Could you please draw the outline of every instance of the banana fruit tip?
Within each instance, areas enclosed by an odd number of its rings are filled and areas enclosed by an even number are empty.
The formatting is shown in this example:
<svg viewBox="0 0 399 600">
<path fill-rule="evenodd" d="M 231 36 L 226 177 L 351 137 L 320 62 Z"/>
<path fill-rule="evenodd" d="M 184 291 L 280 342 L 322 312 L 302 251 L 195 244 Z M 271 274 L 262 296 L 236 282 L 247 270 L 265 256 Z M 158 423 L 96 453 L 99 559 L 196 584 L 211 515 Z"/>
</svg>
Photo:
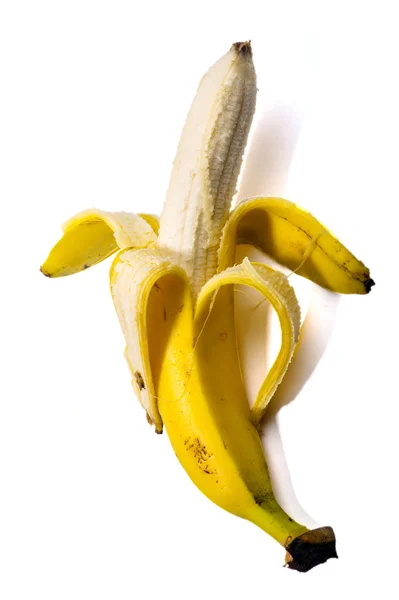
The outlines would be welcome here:
<svg viewBox="0 0 399 600">
<path fill-rule="evenodd" d="M 236 265 L 236 245 L 243 243 L 255 246 L 289 269 L 332 291 L 347 294 L 367 294 L 374 283 L 367 268 L 314 217 L 288 200 L 276 197 L 259 196 L 242 201 L 232 210 L 231 205 L 255 108 L 257 89 L 251 42 L 238 42 L 215 63 L 201 80 L 182 132 L 161 217 L 145 213 L 109 212 L 97 209 L 84 210 L 64 224 L 62 237 L 55 245 L 40 270 L 49 278 L 68 276 L 87 269 L 116 253 L 110 271 L 110 289 L 126 344 L 125 355 L 131 374 L 132 385 L 151 425 L 158 434 L 165 428 L 179 461 L 196 486 L 211 500 L 224 509 L 257 525 L 286 549 L 288 568 L 304 572 L 336 555 L 333 529 L 326 527 L 311 531 L 304 525 L 296 522 L 284 511 L 275 498 L 259 433 L 260 424 L 269 402 L 287 370 L 300 335 L 300 306 L 287 277 L 280 271 L 246 259 Z M 250 409 L 241 375 L 235 323 L 234 290 L 239 284 L 256 290 L 271 304 L 278 316 L 281 329 L 281 346 L 273 365 L 265 375 L 254 404 Z"/>
</svg>

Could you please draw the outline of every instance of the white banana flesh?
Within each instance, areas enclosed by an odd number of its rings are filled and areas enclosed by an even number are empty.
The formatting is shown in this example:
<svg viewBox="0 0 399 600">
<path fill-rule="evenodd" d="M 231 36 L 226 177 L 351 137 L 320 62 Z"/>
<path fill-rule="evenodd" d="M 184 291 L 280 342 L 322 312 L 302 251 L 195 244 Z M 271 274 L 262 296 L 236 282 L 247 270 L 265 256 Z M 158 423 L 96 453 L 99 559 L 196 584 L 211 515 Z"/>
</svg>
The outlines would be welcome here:
<svg viewBox="0 0 399 600">
<path fill-rule="evenodd" d="M 256 79 L 251 50 L 248 44 L 235 44 L 208 72 L 202 79 L 185 123 L 173 167 L 167 196 L 161 218 L 158 247 L 166 251 L 173 261 L 184 268 L 192 284 L 193 291 L 196 296 L 203 285 L 217 270 L 217 256 L 222 230 L 227 220 L 255 107 L 256 97 Z"/>
</svg>

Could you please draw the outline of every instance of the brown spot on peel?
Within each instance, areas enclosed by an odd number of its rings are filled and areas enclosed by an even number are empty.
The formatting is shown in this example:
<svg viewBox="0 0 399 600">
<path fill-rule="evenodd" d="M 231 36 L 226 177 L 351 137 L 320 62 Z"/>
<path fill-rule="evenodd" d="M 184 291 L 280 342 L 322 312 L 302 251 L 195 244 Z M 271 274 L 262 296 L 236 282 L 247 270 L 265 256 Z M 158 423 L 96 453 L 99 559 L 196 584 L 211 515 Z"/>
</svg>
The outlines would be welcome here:
<svg viewBox="0 0 399 600">
<path fill-rule="evenodd" d="M 209 459 L 211 459 L 213 455 L 208 453 L 206 446 L 202 444 L 199 438 L 196 437 L 192 439 L 188 437 L 184 442 L 185 447 L 186 451 L 192 454 L 199 467 L 205 473 L 210 475 L 217 473 L 209 467 Z"/>
<path fill-rule="evenodd" d="M 51 278 L 51 274 L 45 269 L 41 266 L 40 268 L 40 272 L 47 277 Z"/>
<path fill-rule="evenodd" d="M 140 372 L 138 371 L 137 370 L 134 374 L 135 379 L 139 389 L 141 391 L 145 389 L 145 385 L 144 380 Z"/>
</svg>

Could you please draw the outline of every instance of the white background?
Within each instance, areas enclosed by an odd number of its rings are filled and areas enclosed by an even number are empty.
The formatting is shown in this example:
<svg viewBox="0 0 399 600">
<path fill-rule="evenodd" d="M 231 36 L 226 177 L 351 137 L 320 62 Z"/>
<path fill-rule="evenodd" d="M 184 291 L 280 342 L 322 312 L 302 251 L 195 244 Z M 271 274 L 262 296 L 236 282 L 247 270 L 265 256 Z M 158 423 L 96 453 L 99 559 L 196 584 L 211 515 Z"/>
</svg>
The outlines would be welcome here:
<svg viewBox="0 0 399 600">
<path fill-rule="evenodd" d="M 1 285 L 0 514 L 0 596 L 2 600 L 212 598 L 328 599 L 391 594 L 396 580 L 398 419 L 396 206 L 398 201 L 398 50 L 395 2 L 230 2 L 38 1 L 2 0 L 0 12 L 0 111 Z M 124 344 L 108 290 L 108 261 L 72 278 L 49 281 L 37 270 L 60 233 L 61 222 L 85 207 L 160 213 L 170 170 L 184 119 L 202 73 L 235 42 L 252 38 L 259 92 L 257 110 L 238 197 L 261 193 L 283 195 L 309 209 L 368 265 L 377 284 L 368 297 L 337 297 L 305 282 L 300 295 L 310 305 L 300 349 L 272 406 L 264 435 L 278 499 L 295 517 L 335 527 L 339 558 L 302 575 L 282 568 L 284 550 L 258 528 L 217 508 L 196 489 L 178 463 L 166 436 L 155 436 L 130 388 L 130 375 L 122 355 Z M 247 384 L 252 392 L 256 375 Z"/>
</svg>

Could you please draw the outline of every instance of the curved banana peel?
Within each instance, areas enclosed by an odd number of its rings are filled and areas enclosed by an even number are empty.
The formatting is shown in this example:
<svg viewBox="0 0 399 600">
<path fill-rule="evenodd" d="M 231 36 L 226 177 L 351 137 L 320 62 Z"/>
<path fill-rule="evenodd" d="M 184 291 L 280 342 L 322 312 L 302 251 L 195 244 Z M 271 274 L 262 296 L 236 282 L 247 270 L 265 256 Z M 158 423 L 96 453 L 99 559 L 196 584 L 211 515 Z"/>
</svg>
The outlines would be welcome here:
<svg viewBox="0 0 399 600">
<path fill-rule="evenodd" d="M 244 243 L 257 247 L 279 263 L 325 288 L 335 292 L 349 294 L 367 294 L 375 283 L 370 277 L 369 269 L 360 261 L 319 222 L 309 213 L 290 202 L 281 198 L 255 197 L 241 202 L 232 212 L 224 229 L 219 252 L 219 269 L 223 270 L 235 262 L 235 248 L 237 244 Z"/>
<path fill-rule="evenodd" d="M 162 353 L 172 325 L 181 334 L 180 320 L 187 324 L 187 311 L 193 313 L 190 288 L 184 271 L 166 259 L 157 250 L 126 250 L 119 253 L 112 264 L 110 275 L 110 286 L 115 306 L 127 344 L 125 354 L 133 377 L 132 382 L 140 402 L 145 409 L 150 422 L 155 424 L 156 432 L 161 433 L 164 426 L 158 409 L 157 396 L 153 380 L 153 371 L 159 372 L 163 362 L 172 363 Z M 252 409 L 252 420 L 259 423 L 269 401 L 287 369 L 299 337 L 300 321 L 300 309 L 294 291 L 283 274 L 264 265 L 250 263 L 246 258 L 243 263 L 214 276 L 202 289 L 197 301 L 195 313 L 195 334 L 189 338 L 190 343 L 183 352 L 173 358 L 172 364 L 183 363 L 187 378 L 191 373 L 187 360 L 195 361 L 198 342 L 214 305 L 214 297 L 222 286 L 240 284 L 249 286 L 257 290 L 271 303 L 280 320 L 282 339 L 281 347 L 275 362 L 266 376 Z M 225 304 L 233 305 L 230 289 L 228 295 L 223 295 L 224 304 L 220 307 L 225 316 L 229 313 L 229 322 L 218 320 L 218 330 L 214 344 L 219 340 L 224 342 L 229 335 L 235 337 L 234 313 Z M 216 367 L 223 371 L 227 356 L 225 343 Z M 239 369 L 237 351 L 234 355 L 234 369 Z M 183 289 L 175 282 L 179 277 L 185 284 Z M 151 364 L 149 346 L 152 342 L 154 347 Z M 226 375 L 233 365 L 229 364 Z"/>
<path fill-rule="evenodd" d="M 171 316 L 175 311 L 173 325 L 178 326 L 176 319 L 179 307 L 191 305 L 191 294 L 185 271 L 168 260 L 157 250 L 125 250 L 118 253 L 112 265 L 110 275 L 110 287 L 114 303 L 126 342 L 125 356 L 133 376 L 132 383 L 140 402 L 146 411 L 149 422 L 155 424 L 156 433 L 162 433 L 163 425 L 159 412 L 157 398 L 154 387 L 153 376 L 159 370 L 163 359 L 162 350 L 171 327 Z M 153 342 L 158 354 L 150 364 L 150 347 Z M 178 284 L 179 280 L 185 282 L 183 294 Z"/>
<path fill-rule="evenodd" d="M 262 420 L 268 403 L 285 373 L 299 337 L 300 323 L 300 309 L 293 290 L 284 274 L 259 263 L 250 263 L 247 259 L 240 265 L 233 266 L 238 243 L 251 243 L 299 274 L 335 292 L 364 294 L 374 284 L 369 275 L 369 270 L 359 261 L 311 215 L 285 199 L 261 197 L 243 201 L 231 214 L 223 230 L 219 255 L 218 273 L 208 280 L 198 295 L 196 307 L 196 324 L 202 314 L 209 295 L 217 293 L 221 286 L 244 284 L 257 289 L 271 304 L 278 314 L 282 335 L 281 347 L 275 362 L 261 386 L 252 408 L 251 418 L 257 424 Z M 40 270 L 48 277 L 58 277 L 73 274 L 95 265 L 120 249 L 111 269 L 111 291 L 123 330 L 128 341 L 125 355 L 133 376 L 133 385 L 150 422 L 159 434 L 162 430 L 162 421 L 155 398 L 146 345 L 139 339 L 146 339 L 149 326 L 144 318 L 151 289 L 160 278 L 172 273 L 188 280 L 184 269 L 172 262 L 167 252 L 156 247 L 156 232 L 159 227 L 159 219 L 154 215 L 123 213 L 112 213 L 96 209 L 89 209 L 76 215 L 63 225 L 64 235 L 51 251 Z M 231 289 L 223 295 L 225 305 L 234 305 Z M 231 311 L 229 329 L 233 327 L 234 315 Z M 162 296 L 166 307 L 166 298 L 171 294 L 164 292 Z M 134 317 L 135 313 L 140 317 L 140 328 Z M 122 315 L 130 313 L 129 321 Z M 130 322 L 130 330 L 126 329 L 126 322 Z M 262 224 L 267 228 L 262 234 Z M 130 299 L 128 304 L 122 299 Z"/>
<path fill-rule="evenodd" d="M 299 338 L 300 324 L 300 308 L 293 289 L 289 284 L 285 275 L 265 265 L 251 262 L 245 258 L 242 264 L 227 269 L 216 275 L 205 284 L 199 295 L 196 310 L 196 320 L 204 313 L 204 306 L 209 301 L 212 294 L 217 292 L 221 286 L 240 284 L 248 286 L 260 292 L 270 303 L 278 315 L 281 331 L 281 347 L 274 363 L 270 369 L 258 393 L 251 411 L 253 422 L 260 423 L 267 405 L 284 375 L 290 362 L 297 342 Z M 231 313 L 228 331 L 235 333 L 234 315 Z M 232 296 L 233 290 L 230 290 L 230 296 L 225 301 L 233 305 Z"/>
<path fill-rule="evenodd" d="M 175 452 L 186 471 L 200 490 L 219 506 L 256 524 L 286 548 L 287 567 L 301 571 L 306 571 L 336 555 L 334 531 L 328 527 L 309 530 L 288 516 L 275 499 L 259 434 L 259 425 L 269 401 L 286 372 L 300 334 L 300 309 L 294 292 L 285 275 L 264 265 L 246 260 L 235 266 L 236 246 L 241 243 L 252 244 L 295 272 L 334 292 L 361 294 L 368 293 L 374 283 L 367 268 L 357 259 L 312 216 L 287 200 L 262 197 L 245 200 L 230 213 L 230 206 L 255 106 L 256 82 L 250 42 L 234 44 L 229 52 L 216 63 L 202 80 L 185 125 L 173 169 L 166 204 L 160 221 L 154 215 L 114 213 L 91 209 L 75 216 L 64 225 L 64 235 L 51 251 L 41 269 L 46 276 L 59 277 L 79 272 L 100 262 L 118 250 L 110 271 L 110 288 L 126 343 L 125 355 L 131 371 L 133 386 L 150 422 L 160 434 L 164 425 Z M 234 288 L 238 284 L 256 289 L 273 307 L 278 316 L 281 329 L 281 346 L 250 410 L 240 367 L 234 313 Z"/>
<path fill-rule="evenodd" d="M 123 212 L 108 212 L 93 208 L 80 212 L 63 224 L 63 236 L 53 248 L 41 268 L 42 273 L 49 277 L 61 277 L 77 273 L 99 263 L 113 254 L 119 249 L 135 247 L 136 248 L 145 248 L 156 241 L 156 235 L 159 225 L 157 217 L 150 215 L 139 215 Z"/>
</svg>

